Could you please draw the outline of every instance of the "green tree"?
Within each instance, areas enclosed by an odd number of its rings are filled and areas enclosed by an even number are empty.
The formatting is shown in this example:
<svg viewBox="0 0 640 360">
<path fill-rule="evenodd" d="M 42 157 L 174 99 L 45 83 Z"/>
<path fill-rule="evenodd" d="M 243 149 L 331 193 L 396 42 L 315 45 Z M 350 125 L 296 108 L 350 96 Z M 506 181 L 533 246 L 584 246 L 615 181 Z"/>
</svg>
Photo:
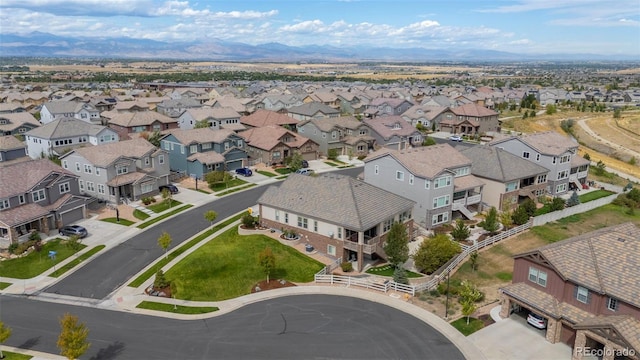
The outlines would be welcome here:
<svg viewBox="0 0 640 360">
<path fill-rule="evenodd" d="M 431 274 L 453 257 L 461 252 L 460 245 L 453 241 L 445 234 L 437 234 L 424 240 L 417 251 L 413 256 L 415 266 L 423 272 L 427 274 Z"/>
<path fill-rule="evenodd" d="M 595 171 L 596 175 L 601 176 L 603 176 L 604 175 L 606 170 L 606 166 L 602 160 L 599 160 L 596 164 Z"/>
<path fill-rule="evenodd" d="M 491 207 L 488 212 L 486 216 L 484 221 L 481 224 L 482 228 L 492 234 L 496 232 L 499 228 L 498 215 L 497 211 L 495 207 Z"/>
<path fill-rule="evenodd" d="M 256 219 L 251 213 L 247 212 L 242 216 L 241 221 L 241 223 L 247 228 L 254 228 L 257 222 Z"/>
<path fill-rule="evenodd" d="M 589 154 L 587 153 L 586 152 L 583 156 L 584 159 L 590 161 L 591 159 Z"/>
<path fill-rule="evenodd" d="M 87 340 L 89 332 L 84 323 L 78 323 L 78 317 L 67 313 L 65 313 L 59 321 L 61 328 L 61 332 L 57 341 L 57 347 L 61 350 L 60 354 L 71 360 L 77 359 L 85 353 L 89 348 L 91 344 Z"/>
<path fill-rule="evenodd" d="M 482 299 L 484 295 L 471 283 L 467 281 L 463 281 L 461 285 L 462 285 L 459 291 L 459 301 L 462 306 L 462 311 L 463 315 L 467 317 L 467 324 L 469 324 L 469 318 L 472 313 L 477 309 L 476 303 Z"/>
<path fill-rule="evenodd" d="M 471 232 L 469 228 L 464 222 L 462 219 L 457 219 L 456 222 L 455 226 L 451 232 L 451 235 L 455 241 L 463 241 L 468 239 L 471 234 Z"/>
<path fill-rule="evenodd" d="M 620 108 L 616 108 L 615 110 L 614 108 L 613 117 L 615 119 L 617 119 L 621 118 L 621 110 Z"/>
<path fill-rule="evenodd" d="M 162 135 L 160 132 L 156 130 L 148 136 L 147 140 L 152 144 L 157 147 L 160 147 L 160 139 Z"/>
<path fill-rule="evenodd" d="M 431 137 L 427 137 L 429 136 L 425 137 L 422 143 L 422 146 L 431 146 L 436 144 L 436 141 Z"/>
<path fill-rule="evenodd" d="M 546 107 L 545 113 L 548 115 L 552 115 L 556 113 L 557 111 L 557 109 L 555 105 L 548 104 Z"/>
<path fill-rule="evenodd" d="M 0 321 L 0 344 L 2 344 L 11 336 L 12 330 L 12 329 L 4 324 L 4 322 Z M 3 355 L 2 351 L 0 347 L 0 358 L 4 358 L 4 353 Z"/>
<path fill-rule="evenodd" d="M 267 284 L 270 280 L 269 279 L 270 274 L 274 271 L 276 263 L 274 262 L 276 261 L 275 256 L 272 251 L 270 247 L 266 247 L 259 255 L 259 263 L 267 277 Z"/>
<path fill-rule="evenodd" d="M 513 211 L 512 219 L 513 223 L 517 225 L 521 225 L 525 224 L 529 220 L 529 216 L 526 210 L 523 206 L 518 206 L 514 212 Z"/>
<path fill-rule="evenodd" d="M 154 285 L 153 285 L 155 289 L 163 289 L 170 285 L 162 269 L 159 269 L 156 273 L 156 275 L 154 281 Z"/>
<path fill-rule="evenodd" d="M 292 172 L 294 172 L 302 168 L 303 157 L 302 157 L 301 153 L 297 152 L 294 152 L 291 156 L 287 157 L 284 161 L 284 164 L 289 167 Z"/>
<path fill-rule="evenodd" d="M 328 151 L 327 158 L 330 160 L 336 160 L 338 155 L 338 153 L 337 149 L 333 148 L 335 149 L 329 149 Z"/>
<path fill-rule="evenodd" d="M 409 284 L 406 270 L 401 266 L 397 267 L 396 267 L 393 274 L 393 278 L 394 282 L 401 284 Z"/>
<path fill-rule="evenodd" d="M 577 193 L 578 192 L 574 190 L 570 198 L 567 200 L 566 205 L 568 207 L 576 206 L 576 205 L 580 204 L 580 199 Z"/>
<path fill-rule="evenodd" d="M 470 263 L 472 268 L 472 272 L 476 270 L 479 254 L 477 250 L 474 250 L 470 255 Z"/>
<path fill-rule="evenodd" d="M 387 236 L 387 239 L 384 245 L 384 250 L 387 256 L 387 261 L 396 268 L 401 267 L 409 258 L 408 237 L 406 227 L 401 222 L 394 222 L 392 225 Z"/>
<path fill-rule="evenodd" d="M 217 218 L 218 213 L 212 210 L 209 210 L 204 213 L 204 218 L 208 221 L 209 221 L 212 227 L 213 227 L 213 223 Z"/>
<path fill-rule="evenodd" d="M 523 207 L 526 212 L 528 217 L 530 217 L 534 216 L 536 211 L 537 207 L 535 203 L 532 199 L 528 198 L 527 198 L 518 206 Z"/>
<path fill-rule="evenodd" d="M 559 197 L 555 197 L 552 201 L 550 208 L 551 211 L 556 211 L 561 210 L 565 208 L 565 200 Z"/>
<path fill-rule="evenodd" d="M 166 188 L 163 188 L 161 192 L 161 195 L 163 199 L 164 204 L 169 208 L 173 207 L 172 206 L 173 198 L 172 200 L 172 195 L 170 190 Z"/>
<path fill-rule="evenodd" d="M 72 235 L 67 239 L 66 244 L 66 246 L 71 249 L 74 253 L 78 251 L 82 248 L 82 241 L 78 235 Z"/>
<path fill-rule="evenodd" d="M 199 128 L 206 128 L 210 127 L 209 121 L 206 119 L 201 119 L 203 120 L 196 121 L 195 125 L 194 123 L 194 128 L 198 129 Z"/>
<path fill-rule="evenodd" d="M 513 215 L 512 211 L 505 210 L 505 211 L 500 212 L 499 216 L 500 220 L 500 221 L 505 229 L 506 229 L 510 228 L 513 224 L 513 220 L 512 215 Z"/>
<path fill-rule="evenodd" d="M 227 182 L 231 180 L 231 176 L 228 172 L 220 170 L 215 170 L 217 171 L 212 171 L 207 173 L 204 175 L 204 179 L 208 184 L 210 188 L 217 184 Z"/>
<path fill-rule="evenodd" d="M 159 245 L 165 252 L 165 258 L 169 257 L 168 256 L 167 251 L 172 241 L 170 234 L 168 234 L 165 230 L 157 240 Z"/>
</svg>

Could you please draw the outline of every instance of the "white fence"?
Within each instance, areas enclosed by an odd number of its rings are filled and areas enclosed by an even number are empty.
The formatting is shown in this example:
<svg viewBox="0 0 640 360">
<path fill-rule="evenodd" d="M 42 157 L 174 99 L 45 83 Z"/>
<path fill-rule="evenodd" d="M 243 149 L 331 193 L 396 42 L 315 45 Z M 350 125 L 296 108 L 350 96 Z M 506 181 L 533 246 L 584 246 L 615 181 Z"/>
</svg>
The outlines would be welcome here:
<svg viewBox="0 0 640 360">
<path fill-rule="evenodd" d="M 406 293 L 411 295 L 415 295 L 415 286 L 401 284 L 388 280 L 381 281 L 373 280 L 373 277 L 359 278 L 350 276 L 330 275 L 325 275 L 315 274 L 315 283 L 324 283 L 340 285 L 344 285 L 347 287 L 355 286 L 384 292 L 393 291 Z"/>
<path fill-rule="evenodd" d="M 570 216 L 580 213 L 586 212 L 594 209 L 611 203 L 617 198 L 619 194 L 615 194 L 594 200 L 556 211 L 534 217 L 533 222 L 533 226 L 538 226 Z"/>
</svg>

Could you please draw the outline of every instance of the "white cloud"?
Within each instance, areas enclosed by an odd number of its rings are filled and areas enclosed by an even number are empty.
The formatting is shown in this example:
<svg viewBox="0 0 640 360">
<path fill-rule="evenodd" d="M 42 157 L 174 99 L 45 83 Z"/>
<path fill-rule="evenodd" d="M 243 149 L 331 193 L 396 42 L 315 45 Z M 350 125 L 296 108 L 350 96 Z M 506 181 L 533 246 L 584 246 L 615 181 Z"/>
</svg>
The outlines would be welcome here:
<svg viewBox="0 0 640 360">
<path fill-rule="evenodd" d="M 0 3 L 0 8 L 5 8 L 22 9 L 64 16 L 117 16 L 121 15 L 142 16 L 148 16 L 148 10 L 154 8 L 153 0 L 2 0 Z"/>
</svg>

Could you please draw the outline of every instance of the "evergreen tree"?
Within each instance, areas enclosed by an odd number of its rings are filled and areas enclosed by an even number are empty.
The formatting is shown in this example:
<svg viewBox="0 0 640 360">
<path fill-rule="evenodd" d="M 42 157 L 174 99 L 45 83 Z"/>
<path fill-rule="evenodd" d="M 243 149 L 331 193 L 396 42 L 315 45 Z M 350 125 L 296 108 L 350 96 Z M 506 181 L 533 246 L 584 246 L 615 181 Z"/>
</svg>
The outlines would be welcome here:
<svg viewBox="0 0 640 360">
<path fill-rule="evenodd" d="M 451 232 L 451 235 L 455 241 L 463 241 L 468 239 L 471 233 L 471 232 L 468 226 L 461 220 L 463 219 L 456 219 L 456 224 L 454 228 Z"/>
<path fill-rule="evenodd" d="M 578 192 L 574 190 L 570 198 L 567 200 L 566 205 L 568 207 L 576 206 L 576 205 L 580 204 L 580 199 L 577 193 Z"/>
<path fill-rule="evenodd" d="M 491 207 L 487 214 L 485 219 L 482 223 L 482 228 L 492 234 L 496 232 L 499 228 L 498 215 L 497 211 L 495 207 Z"/>
<path fill-rule="evenodd" d="M 387 237 L 387 239 L 384 245 L 384 250 L 387 256 L 387 261 L 396 268 L 401 267 L 409 258 L 408 237 L 406 227 L 401 222 L 396 222 L 392 225 Z"/>
</svg>

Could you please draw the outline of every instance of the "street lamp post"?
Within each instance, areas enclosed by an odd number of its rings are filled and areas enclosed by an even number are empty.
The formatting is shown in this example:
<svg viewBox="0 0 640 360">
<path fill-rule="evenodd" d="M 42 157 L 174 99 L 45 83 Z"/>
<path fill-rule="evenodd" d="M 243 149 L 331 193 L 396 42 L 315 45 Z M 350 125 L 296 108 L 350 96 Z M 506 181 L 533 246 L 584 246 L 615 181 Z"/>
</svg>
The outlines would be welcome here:
<svg viewBox="0 0 640 360">
<path fill-rule="evenodd" d="M 448 272 L 447 275 L 447 286 L 446 293 L 445 312 L 445 319 L 448 319 L 448 310 L 449 296 L 450 272 Z"/>
</svg>

